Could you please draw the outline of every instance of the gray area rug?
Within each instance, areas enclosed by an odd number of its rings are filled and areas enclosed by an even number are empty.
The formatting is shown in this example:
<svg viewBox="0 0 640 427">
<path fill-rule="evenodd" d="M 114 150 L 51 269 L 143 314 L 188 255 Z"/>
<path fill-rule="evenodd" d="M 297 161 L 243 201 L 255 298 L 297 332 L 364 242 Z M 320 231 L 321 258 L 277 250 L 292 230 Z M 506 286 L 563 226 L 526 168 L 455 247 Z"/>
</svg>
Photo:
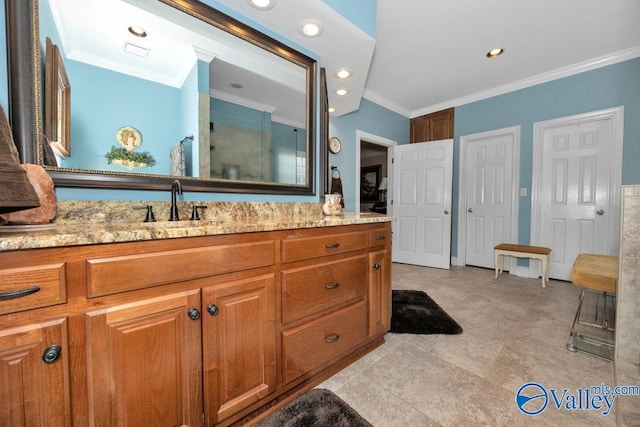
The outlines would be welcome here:
<svg viewBox="0 0 640 427">
<path fill-rule="evenodd" d="M 374 427 L 341 399 L 329 390 L 323 389 L 313 389 L 298 397 L 287 405 L 255 426 L 258 427 L 370 427 Z"/>
</svg>

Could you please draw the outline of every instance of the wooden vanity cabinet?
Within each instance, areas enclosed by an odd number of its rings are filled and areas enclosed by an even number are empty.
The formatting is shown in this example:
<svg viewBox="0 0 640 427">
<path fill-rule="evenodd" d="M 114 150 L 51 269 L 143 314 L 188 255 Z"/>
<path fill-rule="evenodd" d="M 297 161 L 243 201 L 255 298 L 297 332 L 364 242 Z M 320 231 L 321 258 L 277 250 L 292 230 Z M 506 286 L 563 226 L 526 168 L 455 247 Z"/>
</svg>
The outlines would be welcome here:
<svg viewBox="0 0 640 427">
<path fill-rule="evenodd" d="M 295 234 L 282 240 L 283 263 L 282 278 L 282 375 L 284 384 L 293 384 L 318 371 L 343 357 L 372 338 L 379 337 L 390 329 L 390 225 L 382 225 L 363 229 L 353 228 L 353 232 L 343 232 L 347 229 L 328 230 L 321 234 Z"/>
<path fill-rule="evenodd" d="M 71 426 L 70 389 L 68 361 L 69 349 L 67 340 L 66 319 L 62 318 L 22 325 L 12 328 L 0 330 L 0 426 Z"/>
<path fill-rule="evenodd" d="M 0 280 L 0 294 L 31 288 L 39 283 L 40 290 L 9 302 L 0 299 L 0 423 L 10 419 L 9 425 L 102 425 L 106 426 L 229 425 L 245 422 L 265 407 L 286 401 L 286 397 L 310 388 L 380 344 L 390 322 L 390 222 L 380 223 L 84 246 L 0 252 Z M 54 344 L 59 352 L 50 353 Z"/>
<path fill-rule="evenodd" d="M 205 422 L 207 426 L 215 425 L 272 394 L 276 389 L 276 346 L 275 273 L 269 273 L 241 279 L 216 281 L 216 283 L 202 289 L 203 311 L 203 345 Z"/>
<path fill-rule="evenodd" d="M 64 257 L 59 256 L 58 251 L 42 250 L 31 256 L 20 252 L 0 253 L 0 426 L 72 426 L 69 359 L 68 318 L 67 313 L 47 311 L 46 307 L 64 306 L 67 301 L 67 264 Z"/>
<path fill-rule="evenodd" d="M 85 316 L 86 332 L 86 349 L 89 416 L 92 425 L 121 426 L 200 425 L 202 417 L 201 354 L 200 293 L 198 288 L 186 291 L 144 299 L 136 299 L 87 311 Z"/>
</svg>

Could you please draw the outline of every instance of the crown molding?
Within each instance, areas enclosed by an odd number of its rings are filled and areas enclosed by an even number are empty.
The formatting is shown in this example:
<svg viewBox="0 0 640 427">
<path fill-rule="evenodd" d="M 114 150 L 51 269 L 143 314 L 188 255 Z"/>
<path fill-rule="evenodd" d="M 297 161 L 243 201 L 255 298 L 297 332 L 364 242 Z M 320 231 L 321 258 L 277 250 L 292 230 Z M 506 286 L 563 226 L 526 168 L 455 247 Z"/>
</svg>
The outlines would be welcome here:
<svg viewBox="0 0 640 427">
<path fill-rule="evenodd" d="M 522 89 L 551 81 L 622 62 L 640 57 L 640 45 L 635 47 L 612 53 L 548 72 L 483 91 L 466 96 L 449 100 L 444 102 L 412 111 L 409 117 L 412 118 L 442 110 L 448 108 L 467 104 Z"/>
</svg>

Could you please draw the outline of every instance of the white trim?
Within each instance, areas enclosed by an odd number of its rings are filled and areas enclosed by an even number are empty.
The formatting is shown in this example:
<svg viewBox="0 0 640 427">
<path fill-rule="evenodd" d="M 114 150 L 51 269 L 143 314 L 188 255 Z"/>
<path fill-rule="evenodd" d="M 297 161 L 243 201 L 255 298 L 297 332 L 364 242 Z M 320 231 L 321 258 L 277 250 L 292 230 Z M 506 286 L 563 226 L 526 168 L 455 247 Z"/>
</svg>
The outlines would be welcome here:
<svg viewBox="0 0 640 427">
<path fill-rule="evenodd" d="M 396 141 L 360 130 L 356 130 L 355 171 L 355 191 L 354 200 L 355 202 L 354 211 L 359 213 L 360 207 L 360 185 L 361 149 L 361 141 L 363 141 L 387 147 L 387 156 L 388 200 L 387 204 L 388 208 L 388 215 L 390 215 L 392 210 L 391 199 L 393 184 L 393 155 L 390 153 L 388 148 L 398 145 Z"/>
<path fill-rule="evenodd" d="M 408 118 L 412 117 L 411 111 L 408 109 L 374 92 L 369 89 L 365 89 L 363 93 L 363 98 L 364 98 L 396 113 Z"/>
<path fill-rule="evenodd" d="M 437 104 L 411 111 L 409 117 L 413 118 L 452 107 L 463 105 L 533 86 L 566 77 L 614 64 L 636 58 L 640 56 L 640 46 L 630 48 L 609 54 L 578 63 L 517 81 L 462 97 L 448 100 Z M 374 100 L 370 98 L 371 91 L 365 91 L 365 98 Z M 378 104 L 382 106 L 398 112 L 391 107 L 381 103 Z M 378 97 L 382 100 L 385 98 Z"/>
<path fill-rule="evenodd" d="M 467 195 L 466 181 L 467 177 L 466 162 L 468 145 L 479 139 L 484 139 L 504 135 L 511 135 L 514 142 L 512 157 L 512 177 L 513 181 L 512 192 L 511 215 L 511 223 L 510 238 L 512 242 L 518 242 L 519 183 L 520 169 L 520 135 L 521 126 L 516 126 L 461 136 L 460 141 L 459 171 L 458 192 L 458 215 L 457 256 L 452 264 L 462 266 L 466 264 L 466 217 L 465 213 L 467 209 L 466 201 Z M 508 266 L 509 261 L 504 265 Z"/>
<path fill-rule="evenodd" d="M 610 254 L 617 254 L 619 250 L 620 190 L 622 179 L 622 156 L 624 116 L 624 107 L 620 106 L 607 109 L 600 110 L 538 122 L 534 123 L 533 142 L 533 154 L 531 216 L 531 244 L 535 245 L 541 242 L 540 230 L 541 226 L 541 177 L 544 133 L 546 129 L 566 125 L 605 119 L 612 119 L 612 149 L 609 195 L 610 193 L 608 212 L 610 212 L 608 225 L 609 229 L 607 235 L 613 238 L 607 247 Z"/>
</svg>

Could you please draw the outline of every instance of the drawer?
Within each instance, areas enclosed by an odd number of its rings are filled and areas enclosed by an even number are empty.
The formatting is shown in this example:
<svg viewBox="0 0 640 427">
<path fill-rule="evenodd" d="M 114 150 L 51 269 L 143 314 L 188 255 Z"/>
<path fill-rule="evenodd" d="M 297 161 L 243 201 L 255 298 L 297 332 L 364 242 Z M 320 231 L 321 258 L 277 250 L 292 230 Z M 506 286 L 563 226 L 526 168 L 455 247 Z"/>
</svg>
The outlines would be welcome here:
<svg viewBox="0 0 640 427">
<path fill-rule="evenodd" d="M 362 255 L 335 262 L 317 264 L 307 267 L 282 271 L 282 321 L 284 325 L 314 314 L 329 310 L 338 305 L 364 297 L 366 290 L 366 256 Z"/>
<path fill-rule="evenodd" d="M 347 252 L 367 248 L 369 239 L 367 230 L 360 232 L 355 232 L 339 234 L 335 234 L 313 237 L 306 237 L 288 238 L 282 240 L 282 262 L 289 262 L 306 259 Z"/>
<path fill-rule="evenodd" d="M 255 268 L 270 266 L 275 263 L 275 240 L 268 241 L 201 247 L 197 248 L 90 259 L 87 260 L 87 291 L 89 297 L 102 296 L 125 291 L 178 282 Z"/>
<path fill-rule="evenodd" d="M 66 266 L 64 262 L 11 269 L 0 269 L 0 314 L 4 314 L 53 305 L 66 302 Z"/>
<path fill-rule="evenodd" d="M 367 338 L 367 316 L 366 303 L 362 301 L 307 323 L 299 327 L 292 328 L 282 333 L 282 337 L 284 360 L 284 382 L 288 383 L 312 371 L 345 354 L 350 352 Z"/>
<path fill-rule="evenodd" d="M 369 231 L 369 246 L 373 247 L 376 246 L 383 246 L 391 242 L 391 234 L 389 229 L 385 228 L 378 229 Z"/>
</svg>

